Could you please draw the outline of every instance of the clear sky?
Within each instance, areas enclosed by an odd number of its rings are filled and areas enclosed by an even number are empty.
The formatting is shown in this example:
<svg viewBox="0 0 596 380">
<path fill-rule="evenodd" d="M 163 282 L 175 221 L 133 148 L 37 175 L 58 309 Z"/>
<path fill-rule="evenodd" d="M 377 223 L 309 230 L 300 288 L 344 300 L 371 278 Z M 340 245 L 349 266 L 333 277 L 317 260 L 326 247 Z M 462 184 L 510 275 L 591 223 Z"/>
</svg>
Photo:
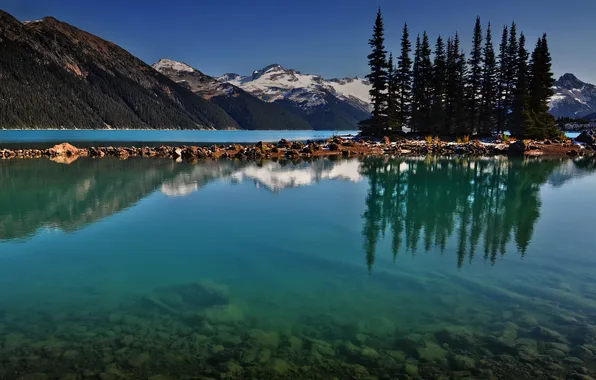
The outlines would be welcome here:
<svg viewBox="0 0 596 380">
<path fill-rule="evenodd" d="M 245 75 L 274 62 L 307 73 L 320 74 L 328 78 L 362 76 L 367 72 L 366 56 L 369 49 L 367 43 L 370 36 L 377 7 L 381 6 L 385 19 L 388 50 L 398 53 L 401 29 L 405 21 L 409 24 L 413 35 L 426 29 L 433 39 L 439 34 L 446 36 L 459 30 L 467 51 L 476 14 L 484 23 L 492 21 L 495 44 L 499 43 L 502 26 L 516 20 L 519 29 L 525 32 L 531 49 L 540 34 L 547 31 L 553 59 L 553 68 L 557 76 L 570 71 L 585 81 L 596 83 L 596 0 L 590 0 L 342 0 L 158 0 L 0 0 L 0 7 L 22 21 L 38 19 L 50 15 L 118 44 L 149 64 L 163 57 L 185 62 L 210 75 L 234 72 Z"/>
</svg>

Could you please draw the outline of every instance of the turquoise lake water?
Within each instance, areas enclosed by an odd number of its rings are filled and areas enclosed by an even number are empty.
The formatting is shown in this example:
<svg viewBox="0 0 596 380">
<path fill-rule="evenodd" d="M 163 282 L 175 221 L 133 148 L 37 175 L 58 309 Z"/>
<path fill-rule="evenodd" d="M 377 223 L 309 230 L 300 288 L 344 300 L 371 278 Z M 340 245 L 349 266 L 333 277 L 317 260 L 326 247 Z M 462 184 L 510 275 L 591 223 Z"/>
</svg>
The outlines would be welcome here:
<svg viewBox="0 0 596 380">
<path fill-rule="evenodd" d="M 178 163 L 163 159 L 127 159 L 80 159 L 67 166 L 46 160 L 0 160 L 0 379 L 50 380 L 109 379 L 589 379 L 596 376 L 596 261 L 593 217 L 596 213 L 596 161 L 588 159 L 567 160 L 449 159 L 431 158 L 247 162 L 227 160 Z"/>
<path fill-rule="evenodd" d="M 222 143 L 255 143 L 260 141 L 271 142 L 276 142 L 283 138 L 293 141 L 300 141 L 325 139 L 337 135 L 356 135 L 359 131 L 286 131 L 280 130 L 252 131 L 242 130 L 224 131 L 202 130 L 0 130 L 0 144 L 32 145 L 36 148 L 53 143 L 68 142 L 89 146 L 105 144 L 122 144 L 127 145 L 181 143 L 207 144 Z"/>
</svg>

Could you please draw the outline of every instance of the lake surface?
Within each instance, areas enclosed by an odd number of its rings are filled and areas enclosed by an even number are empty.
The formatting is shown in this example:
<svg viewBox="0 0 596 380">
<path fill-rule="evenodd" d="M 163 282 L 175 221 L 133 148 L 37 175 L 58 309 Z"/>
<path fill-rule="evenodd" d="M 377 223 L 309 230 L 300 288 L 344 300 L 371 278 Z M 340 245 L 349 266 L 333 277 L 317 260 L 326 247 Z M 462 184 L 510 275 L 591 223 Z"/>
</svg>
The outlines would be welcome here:
<svg viewBox="0 0 596 380">
<path fill-rule="evenodd" d="M 228 160 L 180 163 L 159 159 L 130 159 L 123 161 L 80 159 L 67 166 L 46 160 L 0 160 L 0 379 L 48 380 L 61 379 L 587 379 L 596 376 L 596 261 L 593 217 L 596 213 L 596 161 L 588 160 L 437 159 L 433 158 L 291 161 L 255 163 Z"/>
<path fill-rule="evenodd" d="M 356 135 L 359 131 L 285 131 L 281 130 L 271 131 L 253 131 L 239 130 L 227 131 L 205 130 L 0 130 L 0 145 L 7 146 L 18 144 L 25 146 L 50 147 L 57 143 L 66 142 L 75 143 L 82 147 L 104 145 L 157 145 L 165 143 L 196 144 L 237 143 L 276 142 L 283 138 L 294 141 L 300 141 L 325 139 L 337 135 Z"/>
</svg>

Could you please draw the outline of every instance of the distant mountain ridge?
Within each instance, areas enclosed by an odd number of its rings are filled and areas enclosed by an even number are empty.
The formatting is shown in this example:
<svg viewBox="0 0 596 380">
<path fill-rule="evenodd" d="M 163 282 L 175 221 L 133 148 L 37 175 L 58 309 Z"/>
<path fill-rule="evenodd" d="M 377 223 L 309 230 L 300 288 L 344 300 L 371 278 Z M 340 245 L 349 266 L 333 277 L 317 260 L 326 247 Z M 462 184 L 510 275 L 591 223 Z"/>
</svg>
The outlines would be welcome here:
<svg viewBox="0 0 596 380">
<path fill-rule="evenodd" d="M 168 77 L 175 82 L 184 86 L 203 98 L 209 100 L 227 112 L 238 124 L 243 129 L 254 130 L 261 129 L 307 130 L 313 129 L 310 124 L 299 115 L 296 115 L 279 105 L 265 102 L 234 85 L 221 82 L 184 63 L 166 59 L 162 59 L 152 65 L 154 69 Z"/>
<path fill-rule="evenodd" d="M 227 73 L 217 78 L 220 82 L 234 85 L 256 96 L 265 102 L 282 104 L 290 110 L 303 115 L 315 129 L 358 129 L 358 122 L 370 117 L 371 106 L 369 94 L 370 84 L 367 80 L 360 78 L 333 79 L 327 80 L 318 75 L 304 74 L 294 69 L 286 69 L 279 64 L 271 64 L 262 69 L 256 70 L 249 76 L 244 76 L 234 73 Z"/>
<path fill-rule="evenodd" d="M 274 64 L 253 72 L 251 77 L 242 77 L 237 74 L 225 74 L 217 78 L 213 78 L 186 64 L 168 59 L 162 59 L 151 66 L 174 81 L 187 87 L 204 98 L 209 99 L 230 114 L 241 127 L 247 129 L 304 129 L 327 130 L 357 130 L 359 121 L 369 118 L 370 105 L 366 101 L 368 97 L 368 82 L 358 78 L 326 80 L 319 76 L 302 74 L 295 70 L 286 70 L 280 65 Z M 263 126 L 275 126 L 272 128 L 263 128 Z"/>
<path fill-rule="evenodd" d="M 596 117 L 596 85 L 586 83 L 580 80 L 574 74 L 566 73 L 557 80 L 553 89 L 555 93 L 549 103 L 551 113 L 556 117 L 582 118 L 587 117 L 588 119 Z"/>
</svg>

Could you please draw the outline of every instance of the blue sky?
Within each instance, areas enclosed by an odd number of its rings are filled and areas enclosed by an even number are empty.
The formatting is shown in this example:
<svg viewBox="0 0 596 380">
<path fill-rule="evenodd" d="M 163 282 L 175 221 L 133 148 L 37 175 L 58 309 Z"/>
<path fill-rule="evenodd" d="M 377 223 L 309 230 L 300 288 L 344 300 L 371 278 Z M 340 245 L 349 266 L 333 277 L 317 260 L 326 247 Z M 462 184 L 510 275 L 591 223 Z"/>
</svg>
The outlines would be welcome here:
<svg viewBox="0 0 596 380">
<path fill-rule="evenodd" d="M 440 34 L 445 36 L 459 31 L 467 50 L 476 14 L 480 16 L 484 24 L 491 20 L 494 37 L 498 43 L 502 26 L 514 20 L 527 35 L 530 49 L 542 32 L 547 32 L 554 62 L 553 68 L 557 76 L 570 71 L 585 81 L 596 83 L 596 21 L 596 0 L 450 0 L 304 0 L 298 1 L 276 0 L 180 0 L 176 1 L 136 0 L 1 0 L 0 7 L 21 20 L 31 20 L 50 15 L 116 43 L 148 63 L 152 63 L 162 57 L 183 61 L 211 75 L 233 72 L 245 74 L 274 62 L 304 72 L 321 74 L 326 77 L 342 77 L 363 76 L 367 73 L 366 57 L 368 50 L 367 40 L 370 36 L 377 6 L 382 6 L 386 25 L 387 48 L 398 53 L 401 27 L 407 21 L 413 35 L 426 29 L 433 38 Z"/>
</svg>

